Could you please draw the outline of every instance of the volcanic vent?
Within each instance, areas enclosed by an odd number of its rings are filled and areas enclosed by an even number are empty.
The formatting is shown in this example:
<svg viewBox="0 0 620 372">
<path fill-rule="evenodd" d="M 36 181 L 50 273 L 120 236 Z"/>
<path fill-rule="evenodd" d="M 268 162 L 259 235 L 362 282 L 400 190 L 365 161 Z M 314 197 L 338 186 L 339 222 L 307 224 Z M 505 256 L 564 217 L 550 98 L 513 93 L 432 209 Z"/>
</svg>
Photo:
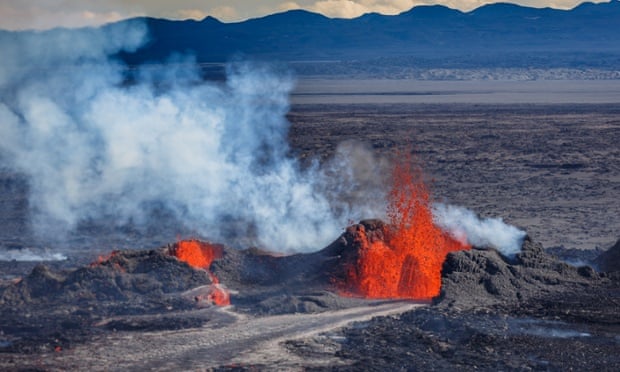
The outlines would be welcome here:
<svg viewBox="0 0 620 372">
<path fill-rule="evenodd" d="M 324 249 L 315 253 L 280 256 L 254 249 L 238 250 L 194 240 L 181 241 L 171 248 L 170 253 L 193 267 L 206 270 L 214 283 L 207 297 L 209 301 L 221 305 L 231 304 L 228 292 L 219 281 L 237 293 L 232 300 L 233 304 L 252 302 L 251 297 L 267 289 L 292 294 L 308 291 L 333 291 L 346 297 L 357 297 L 373 299 L 406 299 L 427 300 L 439 295 L 441 284 L 441 268 L 447 254 L 453 251 L 470 249 L 466 242 L 457 240 L 437 226 L 433 221 L 430 190 L 424 182 L 421 168 L 407 158 L 394 166 L 392 184 L 388 194 L 388 223 L 378 220 L 366 220 L 351 226 L 333 243 Z"/>
<path fill-rule="evenodd" d="M 470 249 L 469 245 L 454 239 L 434 224 L 430 204 L 430 191 L 424 182 L 421 168 L 407 160 L 395 163 L 393 174 L 393 183 L 388 196 L 389 203 L 388 210 L 389 226 L 380 222 L 358 225 L 353 232 L 353 239 L 357 247 L 357 259 L 347 267 L 343 287 L 347 293 L 355 294 L 370 298 L 394 298 L 429 299 L 438 295 L 441 285 L 441 268 L 447 254 L 452 251 Z M 366 230 L 370 225 L 372 230 Z"/>
<path fill-rule="evenodd" d="M 170 248 L 170 253 L 182 261 L 187 263 L 192 267 L 206 270 L 213 284 L 210 287 L 206 295 L 196 296 L 196 301 L 205 300 L 220 306 L 230 305 L 230 296 L 228 292 L 220 283 L 217 277 L 210 271 L 210 267 L 213 261 L 222 257 L 223 253 L 223 246 L 212 244 L 196 240 L 182 240 Z"/>
</svg>

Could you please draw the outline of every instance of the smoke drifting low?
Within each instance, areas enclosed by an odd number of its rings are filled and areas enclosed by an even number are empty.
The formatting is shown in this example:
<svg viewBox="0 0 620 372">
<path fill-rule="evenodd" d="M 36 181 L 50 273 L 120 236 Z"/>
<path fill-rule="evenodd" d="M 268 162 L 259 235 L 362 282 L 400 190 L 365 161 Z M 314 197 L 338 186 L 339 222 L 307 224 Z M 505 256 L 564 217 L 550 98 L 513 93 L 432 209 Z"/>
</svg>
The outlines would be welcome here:
<svg viewBox="0 0 620 372">
<path fill-rule="evenodd" d="M 136 81 L 129 86 L 123 84 L 123 67 L 108 57 L 119 51 L 135 49 L 146 35 L 140 24 L 121 30 L 113 28 L 2 36 L 1 49 L 11 51 L 3 60 L 0 84 L 0 145 L 5 161 L 28 177 L 31 190 L 30 200 L 35 230 L 41 233 L 71 231 L 83 221 L 114 220 L 117 225 L 151 226 L 154 210 L 170 214 L 182 225 L 212 239 L 235 245 L 256 245 L 282 251 L 316 250 L 335 238 L 349 221 L 361 218 L 383 204 L 382 192 L 371 190 L 373 183 L 364 178 L 380 178 L 382 165 L 360 146 L 343 144 L 334 159 L 320 169 L 316 163 L 303 171 L 295 160 L 287 155 L 288 95 L 293 86 L 291 77 L 265 67 L 239 63 L 229 66 L 226 83 L 204 83 L 190 64 L 142 69 L 133 73 Z"/>
<path fill-rule="evenodd" d="M 0 261 L 10 261 L 29 262 L 52 261 L 59 261 L 66 260 L 67 256 L 63 254 L 58 252 L 43 251 L 27 248 L 22 249 L 9 249 L 9 250 L 0 252 Z"/>
<path fill-rule="evenodd" d="M 494 248 L 507 257 L 511 257 L 520 252 L 526 233 L 518 228 L 504 223 L 501 218 L 489 218 L 481 219 L 472 211 L 462 207 L 438 203 L 433 206 L 433 214 L 436 224 L 444 230 L 449 232 L 457 239 L 462 240 L 466 240 L 469 244 L 480 247 Z"/>
</svg>

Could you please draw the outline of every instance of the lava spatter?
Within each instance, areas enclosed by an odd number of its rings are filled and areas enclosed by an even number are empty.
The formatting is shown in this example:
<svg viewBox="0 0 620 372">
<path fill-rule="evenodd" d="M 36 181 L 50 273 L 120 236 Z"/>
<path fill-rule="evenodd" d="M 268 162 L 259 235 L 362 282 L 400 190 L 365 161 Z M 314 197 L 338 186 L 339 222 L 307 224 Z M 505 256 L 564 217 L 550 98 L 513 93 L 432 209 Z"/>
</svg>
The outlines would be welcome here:
<svg viewBox="0 0 620 372">
<path fill-rule="evenodd" d="M 438 295 L 441 287 L 441 268 L 447 254 L 452 251 L 470 249 L 468 245 L 455 240 L 434 224 L 430 204 L 430 192 L 423 180 L 422 168 L 412 165 L 410 158 L 406 157 L 395 165 L 393 171 L 393 181 L 388 197 L 388 225 L 382 225 L 384 239 L 368 239 L 363 225 L 356 232 L 356 242 L 359 249 L 356 265 L 348 270 L 345 284 L 346 292 L 370 298 L 392 298 L 429 299 Z"/>
</svg>

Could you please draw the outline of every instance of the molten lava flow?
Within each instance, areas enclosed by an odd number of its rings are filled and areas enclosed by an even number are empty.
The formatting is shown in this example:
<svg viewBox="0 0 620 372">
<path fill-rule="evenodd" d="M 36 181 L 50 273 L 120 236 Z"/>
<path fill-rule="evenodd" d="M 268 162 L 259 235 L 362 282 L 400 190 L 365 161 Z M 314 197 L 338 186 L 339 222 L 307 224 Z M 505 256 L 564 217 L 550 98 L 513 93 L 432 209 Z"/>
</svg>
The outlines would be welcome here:
<svg viewBox="0 0 620 372">
<path fill-rule="evenodd" d="M 178 242 L 175 251 L 175 255 L 178 259 L 187 263 L 191 266 L 208 270 L 213 260 L 218 259 L 222 257 L 222 249 L 219 247 L 195 240 L 184 240 Z"/>
<path fill-rule="evenodd" d="M 219 284 L 219 280 L 210 270 L 210 266 L 213 261 L 222 257 L 223 253 L 221 247 L 196 240 L 184 240 L 178 242 L 174 250 L 174 254 L 178 259 L 187 263 L 193 267 L 203 269 L 207 271 L 213 283 L 211 290 L 206 300 L 220 306 L 230 305 L 230 297 L 228 291 Z"/>
<path fill-rule="evenodd" d="M 441 268 L 447 254 L 452 251 L 469 249 L 470 247 L 453 239 L 434 224 L 430 204 L 430 191 L 423 181 L 421 168 L 411 166 L 410 159 L 406 159 L 394 166 L 392 187 L 388 196 L 389 202 L 388 209 L 389 227 L 384 227 L 385 239 L 369 239 L 363 226 L 358 229 L 355 235 L 359 249 L 357 265 L 348 271 L 346 281 L 347 290 L 369 298 L 396 298 L 429 299 L 438 295 L 441 287 Z"/>
</svg>

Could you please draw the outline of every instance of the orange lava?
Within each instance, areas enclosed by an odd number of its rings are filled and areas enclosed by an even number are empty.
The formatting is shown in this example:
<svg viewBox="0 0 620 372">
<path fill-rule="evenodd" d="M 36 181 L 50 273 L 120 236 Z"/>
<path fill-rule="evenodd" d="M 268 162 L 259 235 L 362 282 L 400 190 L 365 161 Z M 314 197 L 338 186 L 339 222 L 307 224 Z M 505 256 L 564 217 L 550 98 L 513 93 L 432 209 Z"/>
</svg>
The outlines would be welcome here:
<svg viewBox="0 0 620 372">
<path fill-rule="evenodd" d="M 184 240 L 178 242 L 175 251 L 175 255 L 178 259 L 187 263 L 191 266 L 208 270 L 213 260 L 218 259 L 222 257 L 222 250 L 220 247 L 212 245 L 196 240 Z"/>
<path fill-rule="evenodd" d="M 357 243 L 360 248 L 356 266 L 347 272 L 346 285 L 349 291 L 368 298 L 389 298 L 430 299 L 438 295 L 441 287 L 441 269 L 447 253 L 471 248 L 453 239 L 434 224 L 430 207 L 430 191 L 424 182 L 421 167 L 412 166 L 409 157 L 395 165 L 393 172 L 393 182 L 388 198 L 389 203 L 387 212 L 390 226 L 384 228 L 385 239 L 369 240 L 363 227 L 356 232 Z"/>
<path fill-rule="evenodd" d="M 92 267 L 98 266 L 104 263 L 109 261 L 119 253 L 115 250 L 105 255 L 99 255 L 96 261 L 92 262 L 91 262 L 89 266 Z"/>
<path fill-rule="evenodd" d="M 113 268 L 121 272 L 125 272 L 125 268 L 121 266 L 121 265 L 115 257 L 117 257 L 119 253 L 118 249 L 107 254 L 98 256 L 96 261 L 90 263 L 89 267 L 95 267 L 100 266 L 106 264 L 111 264 Z"/>
<path fill-rule="evenodd" d="M 223 306 L 230 305 L 230 295 L 228 291 L 217 283 L 215 283 L 212 287 L 209 295 L 207 300 L 219 306 Z"/>
<path fill-rule="evenodd" d="M 184 240 L 178 242 L 174 251 L 174 254 L 178 259 L 187 263 L 193 267 L 203 269 L 207 271 L 214 285 L 212 287 L 207 300 L 219 306 L 230 305 L 230 296 L 228 291 L 219 284 L 219 280 L 210 270 L 210 266 L 213 261 L 222 257 L 223 253 L 221 247 L 196 240 Z"/>
</svg>

